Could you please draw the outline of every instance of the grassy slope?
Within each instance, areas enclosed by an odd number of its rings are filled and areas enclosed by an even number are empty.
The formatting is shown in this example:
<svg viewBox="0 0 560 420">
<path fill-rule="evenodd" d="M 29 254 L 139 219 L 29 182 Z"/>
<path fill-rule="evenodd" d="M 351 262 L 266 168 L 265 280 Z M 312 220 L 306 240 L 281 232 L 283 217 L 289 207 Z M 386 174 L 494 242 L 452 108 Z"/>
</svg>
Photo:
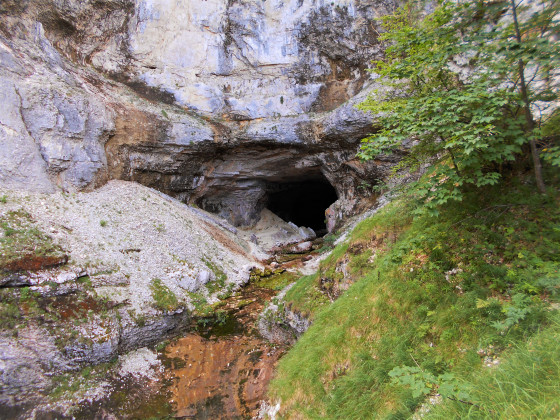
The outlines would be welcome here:
<svg viewBox="0 0 560 420">
<path fill-rule="evenodd" d="M 519 343 L 503 355 L 504 362 L 483 376 L 478 370 L 466 378 L 470 381 L 466 387 L 475 406 L 448 399 L 432 409 L 425 419 L 450 419 L 455 418 L 468 419 L 559 419 L 560 409 L 560 317 L 557 313 L 550 318 L 551 325 L 544 328 L 527 341 Z"/>
<path fill-rule="evenodd" d="M 435 375 L 451 371 L 459 380 L 478 384 L 488 373 L 481 360 L 495 353 L 507 361 L 510 347 L 521 346 L 553 317 L 549 303 L 556 301 L 560 290 L 560 201 L 556 190 L 547 197 L 536 196 L 530 187 L 517 184 L 490 189 L 470 195 L 463 203 L 448 206 L 437 219 L 426 216 L 412 217 L 413 205 L 403 200 L 395 202 L 373 217 L 361 223 L 354 231 L 348 244 L 342 245 L 322 264 L 319 275 L 303 278 L 287 297 L 288 304 L 314 318 L 314 324 L 282 360 L 270 389 L 270 398 L 282 400 L 282 417 L 287 418 L 328 418 L 355 419 L 378 418 L 407 418 L 423 403 L 424 396 L 414 398 L 409 387 L 392 383 L 388 374 L 396 366 L 419 366 Z M 323 285 L 341 281 L 336 268 L 346 262 L 348 275 L 357 281 L 331 305 L 325 298 Z M 542 372 L 543 380 L 558 380 L 558 369 Z M 459 403 L 448 410 L 482 410 L 471 405 Z M 557 384 L 549 393 L 552 402 L 560 399 Z M 491 403 L 477 400 L 487 412 L 492 412 Z M 550 405 L 549 409 L 559 417 L 558 406 Z M 560 354 L 556 353 L 552 365 L 560 363 Z M 507 369 L 508 363 L 504 363 L 494 370 Z"/>
</svg>

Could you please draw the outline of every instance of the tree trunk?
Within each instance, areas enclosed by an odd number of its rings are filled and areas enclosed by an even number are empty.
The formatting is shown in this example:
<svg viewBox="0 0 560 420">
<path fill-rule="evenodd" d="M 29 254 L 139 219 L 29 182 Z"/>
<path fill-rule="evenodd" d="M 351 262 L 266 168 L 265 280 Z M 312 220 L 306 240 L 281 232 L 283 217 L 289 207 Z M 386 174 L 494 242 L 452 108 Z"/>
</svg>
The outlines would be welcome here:
<svg viewBox="0 0 560 420">
<path fill-rule="evenodd" d="M 530 107 L 530 103 L 524 73 L 525 65 L 522 58 L 518 60 L 518 69 L 520 81 L 520 91 L 524 106 L 524 112 L 529 132 L 531 136 L 530 142 L 531 152 L 534 168 L 536 181 L 539 192 L 543 194 L 546 193 L 546 189 L 542 174 L 542 167 L 536 142 L 533 136 L 533 132 L 535 128 L 535 123 L 533 119 Z M 516 0 L 510 0 L 512 8 L 512 11 L 517 42 L 521 44 L 522 40 L 518 24 Z"/>
</svg>

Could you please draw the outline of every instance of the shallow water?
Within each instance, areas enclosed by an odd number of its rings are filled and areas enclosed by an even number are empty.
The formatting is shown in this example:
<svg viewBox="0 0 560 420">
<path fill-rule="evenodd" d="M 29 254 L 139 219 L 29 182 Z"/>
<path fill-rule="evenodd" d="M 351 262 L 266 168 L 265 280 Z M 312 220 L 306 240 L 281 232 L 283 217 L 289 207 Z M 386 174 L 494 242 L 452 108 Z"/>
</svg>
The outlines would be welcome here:
<svg viewBox="0 0 560 420">
<path fill-rule="evenodd" d="M 226 308 L 229 313 L 228 318 L 222 323 L 196 333 L 189 334 L 170 343 L 164 350 L 165 357 L 171 361 L 171 367 L 165 371 L 165 376 L 171 383 L 168 389 L 171 393 L 174 416 L 181 418 L 216 419 L 250 418 L 257 415 L 261 400 L 265 398 L 267 386 L 272 376 L 275 364 L 284 351 L 283 347 L 273 346 L 258 335 L 255 325 L 257 317 L 264 305 L 276 292 L 250 285 L 237 296 L 229 299 Z"/>
</svg>

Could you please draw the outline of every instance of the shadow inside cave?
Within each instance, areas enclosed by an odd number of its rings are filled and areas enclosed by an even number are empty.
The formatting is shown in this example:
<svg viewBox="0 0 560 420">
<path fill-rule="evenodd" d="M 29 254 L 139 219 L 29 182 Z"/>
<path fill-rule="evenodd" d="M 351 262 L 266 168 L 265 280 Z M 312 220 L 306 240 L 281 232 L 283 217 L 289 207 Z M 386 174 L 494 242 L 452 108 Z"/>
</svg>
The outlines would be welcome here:
<svg viewBox="0 0 560 420">
<path fill-rule="evenodd" d="M 272 212 L 287 222 L 291 222 L 298 226 L 303 226 L 312 228 L 318 236 L 322 236 L 327 233 L 325 210 L 338 199 L 336 191 L 330 183 L 324 178 L 314 178 L 309 180 L 290 182 L 281 182 L 269 183 L 267 189 L 267 202 L 266 207 Z"/>
</svg>

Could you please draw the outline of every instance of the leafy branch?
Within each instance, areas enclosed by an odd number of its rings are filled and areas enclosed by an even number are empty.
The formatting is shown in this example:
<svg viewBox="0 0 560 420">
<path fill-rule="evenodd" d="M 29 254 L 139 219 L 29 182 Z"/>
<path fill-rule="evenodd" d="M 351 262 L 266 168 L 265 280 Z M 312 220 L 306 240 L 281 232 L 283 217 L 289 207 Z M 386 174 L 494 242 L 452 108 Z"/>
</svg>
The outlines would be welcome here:
<svg viewBox="0 0 560 420">
<path fill-rule="evenodd" d="M 530 150 L 537 186 L 541 192 L 545 192 L 538 147 L 542 117 L 533 114 L 534 109 L 552 109 L 558 98 L 560 51 L 559 42 L 549 42 L 551 35 L 559 31 L 558 15 L 560 4 L 552 0 L 544 0 L 547 7 L 533 10 L 514 0 L 495 2 L 476 0 L 469 2 L 441 1 L 430 16 L 422 17 L 422 10 L 411 3 L 401 8 L 393 15 L 382 18 L 385 31 L 380 37 L 386 44 L 386 58 L 375 62 L 372 70 L 387 88 L 375 92 L 358 107 L 377 116 L 380 129 L 363 141 L 358 157 L 366 160 L 405 149 L 411 157 L 408 162 L 433 164 L 427 180 L 418 184 L 415 194 L 424 204 L 424 210 L 436 215 L 440 206 L 450 201 L 462 201 L 464 190 L 498 183 L 503 173 L 504 163 L 516 161 Z M 547 149 L 546 162 L 560 166 L 560 151 L 554 147 Z"/>
</svg>

